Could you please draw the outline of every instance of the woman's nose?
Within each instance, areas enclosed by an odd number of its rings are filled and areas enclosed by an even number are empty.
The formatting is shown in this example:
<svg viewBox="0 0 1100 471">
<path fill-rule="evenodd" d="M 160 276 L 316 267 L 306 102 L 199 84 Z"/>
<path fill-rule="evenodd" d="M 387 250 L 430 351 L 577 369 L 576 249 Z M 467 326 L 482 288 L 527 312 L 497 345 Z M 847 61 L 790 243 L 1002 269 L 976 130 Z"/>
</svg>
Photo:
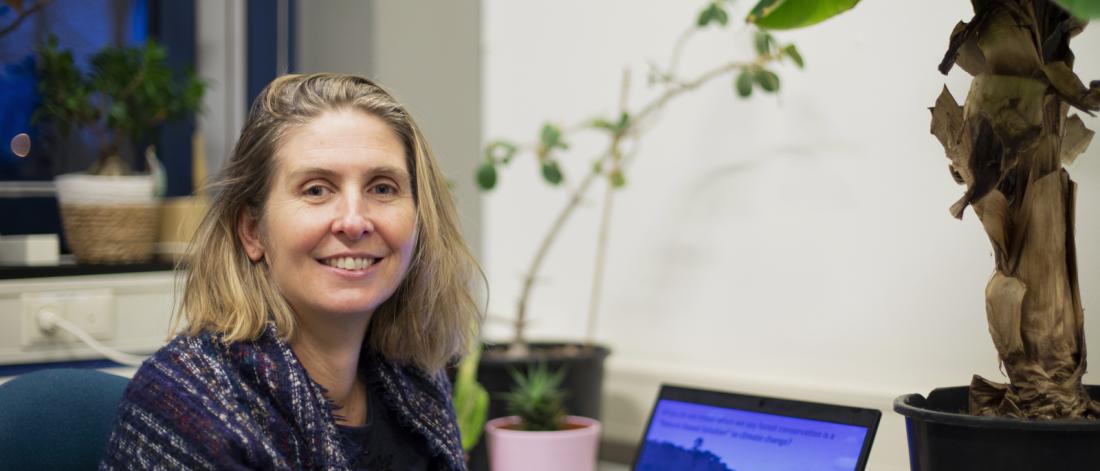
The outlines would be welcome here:
<svg viewBox="0 0 1100 471">
<path fill-rule="evenodd" d="M 347 197 L 345 201 L 338 213 L 333 224 L 333 233 L 342 234 L 353 240 L 358 240 L 366 236 L 369 232 L 373 231 L 373 224 L 370 219 L 368 212 L 368 206 L 364 200 L 360 197 Z"/>
</svg>

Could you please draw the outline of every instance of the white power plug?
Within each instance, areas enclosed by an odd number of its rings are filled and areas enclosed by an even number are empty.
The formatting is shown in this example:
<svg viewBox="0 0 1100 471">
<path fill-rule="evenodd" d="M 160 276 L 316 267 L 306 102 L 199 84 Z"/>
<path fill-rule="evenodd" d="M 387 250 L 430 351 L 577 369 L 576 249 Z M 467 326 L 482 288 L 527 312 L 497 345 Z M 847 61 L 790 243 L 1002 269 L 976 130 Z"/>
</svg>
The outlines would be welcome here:
<svg viewBox="0 0 1100 471">
<path fill-rule="evenodd" d="M 69 333 L 106 358 L 120 364 L 130 366 L 140 366 L 146 358 L 120 352 L 102 344 L 85 331 L 75 324 L 65 319 L 49 308 L 40 309 L 35 317 L 37 325 L 42 332 L 48 336 L 56 335 L 61 330 Z"/>
<path fill-rule="evenodd" d="M 58 321 L 61 317 L 52 306 L 47 306 L 40 309 L 35 316 L 36 323 L 40 331 L 47 336 L 53 336 L 58 333 L 59 329 L 58 325 Z"/>
</svg>

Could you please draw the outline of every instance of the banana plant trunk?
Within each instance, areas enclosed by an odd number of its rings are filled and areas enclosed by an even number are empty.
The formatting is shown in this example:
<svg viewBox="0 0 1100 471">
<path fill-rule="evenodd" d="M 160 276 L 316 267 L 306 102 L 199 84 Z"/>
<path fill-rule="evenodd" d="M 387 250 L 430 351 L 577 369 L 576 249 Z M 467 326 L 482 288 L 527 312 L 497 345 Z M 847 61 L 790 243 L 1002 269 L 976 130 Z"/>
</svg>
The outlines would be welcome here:
<svg viewBox="0 0 1100 471">
<path fill-rule="evenodd" d="M 983 225 L 993 247 L 996 268 L 985 290 L 989 331 L 1010 384 L 1000 384 L 975 375 L 970 388 L 969 410 L 974 415 L 1031 418 L 1076 418 L 1100 416 L 1100 404 L 1090 399 L 1081 382 L 1087 364 L 1074 235 L 1075 184 L 1063 167 L 1086 149 L 1093 134 L 1070 109 L 1100 110 L 1100 81 L 1085 85 L 1072 70 L 1074 57 L 1068 42 L 1086 26 L 1047 0 L 973 0 L 975 15 L 971 22 L 957 24 L 939 71 L 945 74 L 956 64 L 974 77 L 963 107 L 958 105 L 945 86 L 932 109 L 932 132 L 944 146 L 954 179 L 967 187 L 964 195 L 950 210 L 959 219 L 970 205 Z"/>
</svg>

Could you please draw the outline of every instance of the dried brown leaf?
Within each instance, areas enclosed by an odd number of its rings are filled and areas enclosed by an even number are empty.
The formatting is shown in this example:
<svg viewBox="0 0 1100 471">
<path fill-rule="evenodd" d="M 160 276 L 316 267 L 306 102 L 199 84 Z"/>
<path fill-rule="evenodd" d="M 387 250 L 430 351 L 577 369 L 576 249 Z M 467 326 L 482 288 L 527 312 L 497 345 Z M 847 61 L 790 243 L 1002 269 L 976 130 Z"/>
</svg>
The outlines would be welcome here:
<svg viewBox="0 0 1100 471">
<path fill-rule="evenodd" d="M 1080 79 L 1065 62 L 1059 61 L 1042 66 L 1042 71 L 1051 85 L 1066 102 L 1075 107 L 1087 111 L 1100 111 L 1100 85 L 1094 82 L 1090 87 L 1086 87 Z"/>
<path fill-rule="evenodd" d="M 985 196 L 999 184 L 1004 174 L 1002 167 L 1006 150 L 1001 138 L 994 130 L 991 122 L 986 116 L 976 116 L 968 123 L 973 137 L 971 154 L 965 165 L 972 177 L 968 182 L 968 188 L 964 195 L 950 207 L 951 214 L 961 220 L 965 207 L 981 199 Z"/>
<path fill-rule="evenodd" d="M 1021 334 L 1022 307 L 1027 288 L 1025 284 L 1019 280 L 997 271 L 986 286 L 986 305 L 989 330 L 994 343 L 1002 358 L 1009 359 L 1024 354 L 1024 346 Z"/>
<path fill-rule="evenodd" d="M 936 136 L 945 149 L 949 152 L 958 145 L 963 127 L 963 110 L 953 97 L 948 89 L 944 86 L 934 105 L 930 110 L 932 114 L 931 133 Z"/>
<path fill-rule="evenodd" d="M 981 50 L 991 73 L 1001 75 L 1030 76 L 1041 67 L 1042 63 L 1039 55 L 1038 42 L 1028 26 L 1030 22 L 1019 17 L 1023 14 L 1010 2 L 990 2 L 987 7 L 989 11 L 987 20 L 982 23 L 981 29 L 976 32 L 978 46 Z"/>
<path fill-rule="evenodd" d="M 962 43 L 958 49 L 955 63 L 966 72 L 973 76 L 989 73 L 989 67 L 983 52 L 978 46 L 977 37 L 972 34 Z"/>
<path fill-rule="evenodd" d="M 1078 155 L 1084 152 L 1088 148 L 1095 133 L 1087 128 L 1079 116 L 1073 115 L 1065 122 L 1065 133 L 1062 140 L 1061 153 L 1061 160 L 1065 166 L 1073 163 Z"/>
<path fill-rule="evenodd" d="M 997 190 L 993 190 L 984 197 L 974 203 L 973 208 L 988 236 L 994 248 L 998 267 L 1002 267 L 1009 253 L 1009 228 L 1012 223 L 1009 204 L 1003 193 Z"/>
</svg>

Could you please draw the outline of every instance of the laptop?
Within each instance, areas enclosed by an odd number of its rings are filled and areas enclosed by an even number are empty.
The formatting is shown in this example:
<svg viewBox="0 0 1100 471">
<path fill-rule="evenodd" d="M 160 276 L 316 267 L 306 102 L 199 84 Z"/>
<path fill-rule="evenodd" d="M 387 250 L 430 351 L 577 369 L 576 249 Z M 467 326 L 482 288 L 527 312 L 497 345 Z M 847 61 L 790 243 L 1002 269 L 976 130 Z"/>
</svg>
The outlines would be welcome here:
<svg viewBox="0 0 1100 471">
<path fill-rule="evenodd" d="M 669 385 L 662 385 L 634 460 L 633 471 L 697 471 L 787 471 L 796 470 L 861 471 L 865 468 L 881 414 L 878 410 L 705 390 Z"/>
</svg>

